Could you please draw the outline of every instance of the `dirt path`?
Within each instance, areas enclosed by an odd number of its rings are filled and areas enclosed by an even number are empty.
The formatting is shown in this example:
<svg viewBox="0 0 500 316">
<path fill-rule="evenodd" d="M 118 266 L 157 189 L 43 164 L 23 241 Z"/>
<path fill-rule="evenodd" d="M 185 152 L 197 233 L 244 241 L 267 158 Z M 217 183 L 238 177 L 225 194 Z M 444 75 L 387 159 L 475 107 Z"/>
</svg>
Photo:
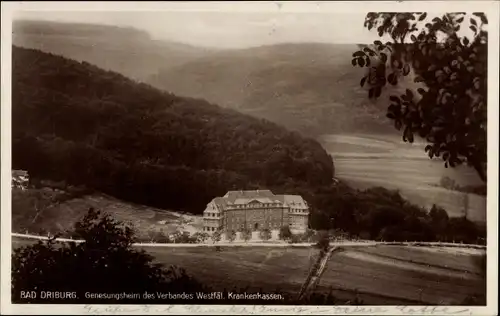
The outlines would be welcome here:
<svg viewBox="0 0 500 316">
<path fill-rule="evenodd" d="M 339 251 L 342 249 L 339 247 L 332 247 L 330 246 L 327 251 L 323 253 L 323 256 L 320 256 L 312 268 L 303 285 L 299 294 L 298 299 L 300 300 L 310 295 L 314 290 L 319 282 L 321 276 L 324 271 L 331 256 L 335 251 Z"/>
</svg>

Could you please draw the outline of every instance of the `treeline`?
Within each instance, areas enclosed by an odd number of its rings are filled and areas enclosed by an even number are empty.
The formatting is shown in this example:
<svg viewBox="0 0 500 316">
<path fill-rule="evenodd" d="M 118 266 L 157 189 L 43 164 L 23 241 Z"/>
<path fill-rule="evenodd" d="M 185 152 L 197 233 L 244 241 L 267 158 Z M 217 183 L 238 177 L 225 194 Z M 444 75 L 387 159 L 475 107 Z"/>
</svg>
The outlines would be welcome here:
<svg viewBox="0 0 500 316">
<path fill-rule="evenodd" d="M 270 188 L 278 192 L 294 193 L 295 188 L 317 187 L 331 184 L 334 172 L 332 159 L 318 143 L 267 121 L 254 118 L 196 99 L 182 98 L 130 80 L 116 73 L 102 70 L 85 62 L 81 63 L 39 51 L 20 48 L 13 46 L 12 98 L 13 130 L 13 167 L 28 170 L 31 177 L 66 181 L 71 184 L 82 184 L 126 200 L 163 208 L 173 208 L 199 214 L 211 199 L 232 189 Z"/>
<path fill-rule="evenodd" d="M 453 179 L 449 177 L 445 176 L 440 179 L 440 181 L 439 185 L 444 188 L 450 190 L 462 192 L 475 194 L 485 196 L 487 195 L 487 188 L 486 184 L 480 185 L 467 185 L 463 186 L 459 184 Z"/>
<path fill-rule="evenodd" d="M 398 191 L 389 190 L 381 187 L 376 187 L 361 191 L 341 184 L 331 189 L 318 193 L 315 197 L 315 208 L 310 219 L 310 225 L 316 229 L 342 232 L 350 238 L 385 241 L 427 241 L 460 242 L 472 244 L 486 244 L 486 227 L 475 223 L 464 217 L 456 217 L 450 218 L 444 209 L 435 205 L 429 210 L 411 203 L 404 199 Z"/>
</svg>

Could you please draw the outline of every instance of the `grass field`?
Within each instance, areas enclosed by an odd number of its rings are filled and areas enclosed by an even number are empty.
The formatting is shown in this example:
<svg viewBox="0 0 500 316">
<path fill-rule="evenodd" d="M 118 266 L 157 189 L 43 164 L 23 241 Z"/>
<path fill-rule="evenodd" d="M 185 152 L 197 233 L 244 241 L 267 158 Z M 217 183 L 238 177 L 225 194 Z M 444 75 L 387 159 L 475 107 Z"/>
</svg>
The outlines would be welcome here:
<svg viewBox="0 0 500 316">
<path fill-rule="evenodd" d="M 327 292 L 332 288 L 333 295 L 342 299 L 354 299 L 357 291 L 359 298 L 363 300 L 364 304 L 376 305 L 383 304 L 418 304 L 421 300 L 424 304 L 459 304 L 468 296 L 476 296 L 483 300 L 486 292 L 486 280 L 480 276 L 480 268 L 474 264 L 475 257 L 470 255 L 447 253 L 438 253 L 416 248 L 388 246 L 377 246 L 373 247 L 353 248 L 337 253 L 332 256 L 317 288 L 316 292 Z"/>
<path fill-rule="evenodd" d="M 435 203 L 446 209 L 450 216 L 463 216 L 465 207 L 464 200 L 464 193 L 453 191 L 438 187 L 441 177 L 447 176 L 453 179 L 460 185 L 479 185 L 481 182 L 475 171 L 468 167 L 450 168 L 445 168 L 442 160 L 438 159 L 430 160 L 424 150 L 425 144 L 416 140 L 415 144 L 404 143 L 400 136 L 354 135 L 327 135 L 320 139 L 321 143 L 332 156 L 335 164 L 336 176 L 360 189 L 364 189 L 375 186 L 381 186 L 391 189 L 399 189 L 402 195 L 414 203 L 429 208 Z M 468 218 L 478 222 L 486 222 L 486 197 L 468 193 L 469 198 L 468 207 Z"/>
<path fill-rule="evenodd" d="M 331 289 L 333 295 L 340 300 L 352 300 L 357 296 L 367 305 L 410 305 L 433 304 L 458 305 L 467 297 L 474 296 L 484 300 L 486 284 L 479 267 L 475 262 L 479 257 L 454 250 L 448 251 L 433 248 L 393 246 L 371 246 L 365 247 L 347 248 L 332 255 L 316 289 L 316 293 L 328 293 Z M 298 293 L 319 251 L 314 248 L 222 247 L 219 253 L 213 248 L 165 248 L 143 247 L 147 252 L 154 256 L 155 261 L 165 266 L 176 265 L 185 269 L 191 275 L 218 290 L 249 287 L 249 291 L 258 291 L 267 292 L 279 289 L 294 298 Z M 33 243 L 33 241 L 13 238 L 13 248 Z"/>
<path fill-rule="evenodd" d="M 276 248 L 244 247 L 222 247 L 220 252 L 215 251 L 214 248 L 148 248 L 145 249 L 154 256 L 156 261 L 165 265 L 178 265 L 186 269 L 187 273 L 199 279 L 217 290 L 230 289 L 234 287 L 243 288 L 248 286 L 251 291 L 257 291 L 261 289 L 265 292 L 273 291 L 279 289 L 291 295 L 297 295 L 308 273 L 318 254 L 318 250 L 313 248 Z"/>
<path fill-rule="evenodd" d="M 248 288 L 249 292 L 269 293 L 278 290 L 294 299 L 299 291 L 319 253 L 316 248 L 283 248 L 261 247 L 222 247 L 220 252 L 211 247 L 187 248 L 173 248 L 141 247 L 154 257 L 155 262 L 160 263 L 166 267 L 173 265 L 184 268 L 188 275 L 192 276 L 218 291 L 225 289 L 229 291 L 235 287 L 240 288 Z M 13 249 L 34 244 L 35 241 L 13 237 L 12 242 Z"/>
</svg>

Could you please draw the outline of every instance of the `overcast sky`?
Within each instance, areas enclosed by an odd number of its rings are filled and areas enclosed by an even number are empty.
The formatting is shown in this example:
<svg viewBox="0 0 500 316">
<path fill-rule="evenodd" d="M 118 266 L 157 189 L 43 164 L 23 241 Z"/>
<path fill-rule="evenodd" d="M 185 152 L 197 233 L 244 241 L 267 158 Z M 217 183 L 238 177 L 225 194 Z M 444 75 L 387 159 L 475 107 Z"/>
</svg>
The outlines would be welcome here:
<svg viewBox="0 0 500 316">
<path fill-rule="evenodd" d="M 365 13 L 328 13 L 314 12 L 310 13 L 290 12 L 267 13 L 263 12 L 130 12 L 33 12 L 28 11 L 15 13 L 14 17 L 18 19 L 43 20 L 92 23 L 123 26 L 130 26 L 147 31 L 154 37 L 197 45 L 214 47 L 237 48 L 287 42 L 357 43 L 371 42 L 377 37 L 374 32 L 370 32 L 363 28 Z"/>
</svg>

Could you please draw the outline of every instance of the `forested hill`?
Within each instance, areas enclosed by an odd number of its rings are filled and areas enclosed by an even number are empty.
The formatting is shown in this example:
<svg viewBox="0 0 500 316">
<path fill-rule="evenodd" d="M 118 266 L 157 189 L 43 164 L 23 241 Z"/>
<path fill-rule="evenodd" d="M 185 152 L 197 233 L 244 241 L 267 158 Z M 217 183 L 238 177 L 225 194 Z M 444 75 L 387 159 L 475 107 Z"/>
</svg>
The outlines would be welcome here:
<svg viewBox="0 0 500 316">
<path fill-rule="evenodd" d="M 351 66 L 352 53 L 357 50 L 357 45 L 306 43 L 288 43 L 240 49 L 226 50 L 209 54 L 174 67 L 162 68 L 147 81 L 155 86 L 177 94 L 203 98 L 225 107 L 236 109 L 243 113 L 267 119 L 307 135 L 358 133 L 393 134 L 394 130 L 393 124 L 386 118 L 387 100 L 367 101 L 367 91 L 360 87 L 359 81 L 365 70 Z"/>
<path fill-rule="evenodd" d="M 12 39 L 14 45 L 26 48 L 37 49 L 59 55 L 79 61 L 85 61 L 107 70 L 116 71 L 130 78 L 145 82 L 152 74 L 157 72 L 159 67 L 166 69 L 194 60 L 202 56 L 206 56 L 212 53 L 212 49 L 201 48 L 175 42 L 153 39 L 147 32 L 133 28 L 113 26 L 45 21 L 15 20 L 12 26 Z"/>
<path fill-rule="evenodd" d="M 306 138 L 267 121 L 250 117 L 228 109 L 224 109 L 203 100 L 182 98 L 133 81 L 117 73 L 102 70 L 85 62 L 81 63 L 43 52 L 14 46 L 12 51 L 13 63 L 12 88 L 13 138 L 13 168 L 27 169 L 34 178 L 50 178 L 88 186 L 129 201 L 165 208 L 171 208 L 200 213 L 211 198 L 232 189 L 268 188 L 278 192 L 291 193 L 330 184 L 333 176 L 333 163 L 331 158 L 315 140 Z"/>
</svg>

